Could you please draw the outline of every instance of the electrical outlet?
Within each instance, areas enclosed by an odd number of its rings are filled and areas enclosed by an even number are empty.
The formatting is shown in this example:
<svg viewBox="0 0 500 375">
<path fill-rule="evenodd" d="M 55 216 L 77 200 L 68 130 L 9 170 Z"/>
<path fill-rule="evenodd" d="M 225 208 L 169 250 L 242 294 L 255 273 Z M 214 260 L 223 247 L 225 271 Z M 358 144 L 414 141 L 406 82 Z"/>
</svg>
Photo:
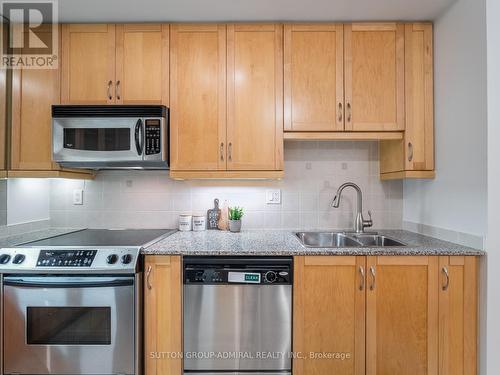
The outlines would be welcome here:
<svg viewBox="0 0 500 375">
<path fill-rule="evenodd" d="M 83 190 L 81 189 L 74 189 L 73 192 L 73 205 L 83 205 Z"/>
<path fill-rule="evenodd" d="M 275 190 L 267 190 L 266 193 L 266 204 L 281 204 L 281 190 L 277 189 Z"/>
</svg>

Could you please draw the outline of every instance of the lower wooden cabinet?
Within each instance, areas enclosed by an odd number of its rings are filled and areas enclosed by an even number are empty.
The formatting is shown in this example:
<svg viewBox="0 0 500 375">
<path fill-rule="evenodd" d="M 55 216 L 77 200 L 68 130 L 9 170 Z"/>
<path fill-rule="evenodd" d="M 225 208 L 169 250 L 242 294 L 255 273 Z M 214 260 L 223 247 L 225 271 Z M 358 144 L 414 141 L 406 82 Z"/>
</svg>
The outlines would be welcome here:
<svg viewBox="0 0 500 375">
<path fill-rule="evenodd" d="M 179 355 L 182 350 L 182 287 L 181 256 L 145 256 L 144 306 L 144 325 L 145 375 L 182 375 L 182 360 Z"/>
<path fill-rule="evenodd" d="M 477 274 L 475 257 L 398 256 L 348 257 L 325 256 L 295 257 L 294 300 L 294 351 L 302 353 L 306 359 L 294 359 L 294 375 L 352 374 L 383 375 L 401 374 L 408 375 L 477 375 Z M 311 353 L 335 355 L 334 359 L 311 359 Z"/>
<path fill-rule="evenodd" d="M 439 375 L 472 375 L 477 374 L 477 257 L 454 256 L 448 257 L 443 256 L 439 258 L 439 351 Z"/>
<path fill-rule="evenodd" d="M 408 375 L 437 374 L 438 346 L 438 258 L 423 256 L 380 256 L 376 257 L 367 257 L 367 302 L 366 339 L 367 361 L 366 375 L 385 374 L 403 374 Z"/>
<path fill-rule="evenodd" d="M 362 257 L 348 256 L 308 256 L 295 258 L 294 270 L 293 351 L 297 353 L 301 353 L 303 358 L 299 358 L 294 361 L 293 368 L 294 375 L 336 374 L 349 375 L 363 375 L 365 370 L 365 284 L 364 273 L 366 258 Z M 349 359 L 315 359 L 310 357 L 310 353 L 324 353 L 322 352 L 345 354 L 349 355 Z"/>
</svg>

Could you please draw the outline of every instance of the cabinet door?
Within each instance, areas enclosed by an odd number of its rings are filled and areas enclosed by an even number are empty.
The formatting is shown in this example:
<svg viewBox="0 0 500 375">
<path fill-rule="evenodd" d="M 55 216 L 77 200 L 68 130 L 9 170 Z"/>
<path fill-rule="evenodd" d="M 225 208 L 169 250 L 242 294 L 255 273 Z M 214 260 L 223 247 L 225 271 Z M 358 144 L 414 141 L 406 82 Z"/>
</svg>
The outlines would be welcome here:
<svg viewBox="0 0 500 375">
<path fill-rule="evenodd" d="M 345 100 L 346 104 L 345 115 L 345 128 L 349 131 L 385 131 L 404 130 L 404 25 L 393 23 L 373 24 L 348 24 L 344 25 L 345 41 Z"/>
<path fill-rule="evenodd" d="M 48 171 L 59 169 L 57 164 L 52 162 L 52 120 L 51 105 L 60 103 L 60 71 L 56 69 L 14 69 L 12 73 L 12 107 L 11 155 L 10 170 Z"/>
<path fill-rule="evenodd" d="M 7 166 L 6 160 L 7 140 L 7 78 L 7 69 L 0 69 L 0 178 L 5 177 Z M 0 27 L 4 28 L 7 25 L 3 24 Z M 5 28 L 1 31 L 4 32 Z"/>
<path fill-rule="evenodd" d="M 181 299 L 182 293 L 181 260 L 180 256 L 145 256 L 144 310 L 145 375 L 180 375 L 182 371 L 182 366 L 180 357 L 172 358 L 172 354 L 178 354 L 182 352 L 182 312 Z"/>
<path fill-rule="evenodd" d="M 116 80 L 115 84 L 116 102 L 120 104 L 163 104 L 168 106 L 169 83 L 168 79 L 169 59 L 169 25 L 153 24 L 124 24 L 116 25 Z"/>
<path fill-rule="evenodd" d="M 432 24 L 405 24 L 405 104 L 406 108 L 405 151 L 405 170 L 434 170 L 434 135 L 433 102 L 433 49 Z"/>
<path fill-rule="evenodd" d="M 439 375 L 477 375 L 477 266 L 475 257 L 465 256 L 439 257 L 439 267 L 441 272 L 439 290 Z"/>
<path fill-rule="evenodd" d="M 438 370 L 438 257 L 414 256 L 381 256 L 367 258 L 367 316 L 366 325 L 367 375 L 403 374 L 408 375 L 436 375 Z"/>
<path fill-rule="evenodd" d="M 344 74 L 343 69 L 344 41 L 342 24 L 285 24 L 284 30 L 284 131 L 344 131 Z"/>
<path fill-rule="evenodd" d="M 226 25 L 209 24 L 207 25 L 171 25 L 170 68 L 171 147 L 171 170 L 226 170 Z"/>
<path fill-rule="evenodd" d="M 228 110 L 227 114 L 228 120 L 227 133 L 228 161 L 227 166 L 228 170 L 282 170 L 283 166 L 283 40 L 282 25 L 274 24 L 266 24 L 250 25 L 238 24 L 228 26 L 227 66 L 228 70 L 228 91 L 227 96 Z"/>
<path fill-rule="evenodd" d="M 28 69 L 24 70 L 13 70 L 12 97 L 12 123 L 11 170 L 48 170 L 57 169 L 56 165 L 52 163 L 52 122 L 51 105 L 59 103 L 59 70 Z"/>
<path fill-rule="evenodd" d="M 294 265 L 294 348 L 294 352 L 306 355 L 305 359 L 294 359 L 294 375 L 322 375 L 326 374 L 363 375 L 365 370 L 365 257 L 343 256 L 300 256 L 295 258 Z M 309 357 L 309 353 L 336 353 L 350 356 L 343 359 L 317 359 Z"/>
<path fill-rule="evenodd" d="M 101 24 L 64 24 L 62 28 L 62 86 L 61 99 L 63 104 L 109 104 L 115 102 L 115 25 Z"/>
</svg>

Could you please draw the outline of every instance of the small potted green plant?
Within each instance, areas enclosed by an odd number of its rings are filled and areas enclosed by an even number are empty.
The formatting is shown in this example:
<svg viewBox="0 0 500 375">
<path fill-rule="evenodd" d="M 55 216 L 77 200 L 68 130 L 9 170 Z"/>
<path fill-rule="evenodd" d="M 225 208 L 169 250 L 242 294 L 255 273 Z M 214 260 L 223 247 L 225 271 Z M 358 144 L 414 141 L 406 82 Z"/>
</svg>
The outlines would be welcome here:
<svg viewBox="0 0 500 375">
<path fill-rule="evenodd" d="M 239 207 L 235 206 L 237 207 L 230 207 L 228 211 L 229 213 L 229 230 L 232 232 L 240 232 L 241 230 L 241 219 L 244 213 L 243 212 L 243 208 Z"/>
</svg>

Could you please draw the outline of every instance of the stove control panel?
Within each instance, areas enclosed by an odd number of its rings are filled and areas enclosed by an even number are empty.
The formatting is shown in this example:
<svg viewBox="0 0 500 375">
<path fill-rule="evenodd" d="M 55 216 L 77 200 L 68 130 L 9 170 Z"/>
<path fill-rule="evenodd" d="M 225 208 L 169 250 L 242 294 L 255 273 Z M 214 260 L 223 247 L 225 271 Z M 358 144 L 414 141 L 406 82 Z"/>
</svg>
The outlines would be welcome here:
<svg viewBox="0 0 500 375">
<path fill-rule="evenodd" d="M 97 250 L 41 250 L 38 257 L 37 263 L 37 267 L 91 267 L 97 253 Z"/>
</svg>

